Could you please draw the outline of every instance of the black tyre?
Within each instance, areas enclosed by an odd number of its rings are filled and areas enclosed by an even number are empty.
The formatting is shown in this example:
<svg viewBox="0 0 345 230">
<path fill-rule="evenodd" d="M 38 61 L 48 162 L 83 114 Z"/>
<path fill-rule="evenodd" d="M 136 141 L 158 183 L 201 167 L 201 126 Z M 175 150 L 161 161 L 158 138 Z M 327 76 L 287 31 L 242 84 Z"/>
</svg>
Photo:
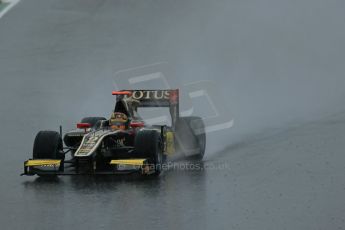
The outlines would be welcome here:
<svg viewBox="0 0 345 230">
<path fill-rule="evenodd" d="M 82 123 L 87 123 L 91 124 L 91 125 L 94 129 L 96 125 L 100 125 L 100 121 L 99 123 L 98 121 L 106 120 L 106 118 L 102 117 L 86 117 L 82 119 L 81 122 Z"/>
<path fill-rule="evenodd" d="M 206 146 L 206 142 L 205 127 L 202 118 L 198 117 L 180 117 L 176 124 L 176 138 L 177 150 L 187 156 L 192 157 L 198 159 L 202 159 L 204 155 Z"/>
<path fill-rule="evenodd" d="M 63 148 L 62 140 L 60 135 L 58 132 L 52 131 L 40 131 L 36 136 L 34 143 L 33 150 L 33 159 L 64 159 Z"/>
<path fill-rule="evenodd" d="M 163 157 L 162 148 L 161 144 L 162 144 L 160 135 L 157 131 L 153 130 L 143 130 L 139 132 L 138 132 L 135 139 L 135 149 L 139 157 L 149 158 L 149 163 L 151 163 L 154 167 L 155 175 L 159 175 L 161 173 L 162 169 Z"/>
<path fill-rule="evenodd" d="M 64 160 L 63 145 L 61 137 L 59 133 L 54 131 L 40 131 L 36 136 L 34 143 L 33 152 L 33 159 L 59 159 Z M 48 175 L 38 173 L 36 174 L 40 176 L 51 177 L 55 177 L 55 175 Z M 64 170 L 64 165 L 65 164 L 61 163 L 59 168 L 59 172 Z"/>
</svg>

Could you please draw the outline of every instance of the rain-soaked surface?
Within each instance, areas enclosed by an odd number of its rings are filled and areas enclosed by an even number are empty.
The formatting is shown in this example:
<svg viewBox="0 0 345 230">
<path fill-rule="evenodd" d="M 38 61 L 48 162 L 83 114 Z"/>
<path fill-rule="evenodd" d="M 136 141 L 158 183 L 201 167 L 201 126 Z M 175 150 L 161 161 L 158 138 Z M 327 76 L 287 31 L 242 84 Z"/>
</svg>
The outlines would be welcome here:
<svg viewBox="0 0 345 230">
<path fill-rule="evenodd" d="M 292 2 L 269 0 L 262 4 L 257 1 L 201 1 L 182 1 L 40 0 L 23 0 L 0 20 L 0 119 L 1 125 L 0 184 L 0 229 L 244 229 L 344 229 L 345 195 L 345 114 L 336 110 L 344 110 L 344 33 L 343 29 L 344 5 L 336 1 L 319 2 L 305 0 Z M 114 88 L 114 77 L 117 71 L 162 61 L 167 62 L 175 72 L 167 78 L 173 87 L 204 79 L 214 80 L 227 95 L 235 122 L 234 128 L 209 134 L 206 157 L 202 163 L 180 159 L 173 162 L 181 168 L 172 167 L 157 178 L 129 177 L 92 177 L 84 176 L 66 177 L 50 180 L 34 177 L 20 177 L 24 160 L 31 157 L 32 143 L 37 132 L 43 129 L 58 130 L 60 123 L 65 130 L 72 129 L 81 117 L 93 115 L 109 116 L 114 100 L 110 93 Z M 294 119 L 306 120 L 316 114 L 323 116 L 326 110 L 334 115 L 301 125 L 284 127 L 285 123 Z M 246 139 L 247 135 L 279 124 L 280 128 Z M 186 164 L 199 164 L 203 170 L 186 170 Z"/>
</svg>

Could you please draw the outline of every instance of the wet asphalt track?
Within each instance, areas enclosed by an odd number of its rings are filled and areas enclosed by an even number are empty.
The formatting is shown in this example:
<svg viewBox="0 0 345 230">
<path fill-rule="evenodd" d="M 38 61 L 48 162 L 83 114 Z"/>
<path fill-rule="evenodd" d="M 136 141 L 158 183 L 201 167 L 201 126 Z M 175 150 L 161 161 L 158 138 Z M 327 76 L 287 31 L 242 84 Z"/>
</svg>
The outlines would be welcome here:
<svg viewBox="0 0 345 230">
<path fill-rule="evenodd" d="M 66 128 L 72 128 L 74 123 L 84 116 L 91 115 L 96 111 L 102 111 L 100 115 L 108 116 L 113 100 L 109 93 L 113 88 L 111 76 L 118 70 L 148 63 L 168 60 L 174 67 L 186 68 L 178 59 L 178 54 L 184 48 L 169 50 L 159 29 L 170 26 L 171 21 L 185 17 L 188 11 L 193 12 L 194 6 L 189 2 L 179 2 L 182 13 L 174 3 L 160 4 L 152 1 L 136 3 L 132 1 L 69 1 L 25 0 L 0 20 L 0 83 L 1 152 L 0 219 L 1 229 L 164 229 L 304 229 L 344 229 L 345 225 L 345 181 L 344 177 L 345 167 L 345 117 L 343 113 L 267 136 L 258 140 L 238 142 L 227 150 L 217 153 L 208 152 L 208 157 L 204 164 L 211 167 L 226 163 L 227 168 L 220 170 L 209 168 L 201 171 L 169 170 L 158 178 L 141 178 L 65 177 L 54 180 L 44 180 L 34 177 L 20 177 L 23 160 L 29 157 L 35 133 L 42 129 L 56 129 L 61 124 Z M 168 41 L 173 46 L 186 42 L 191 34 L 178 28 Z M 191 21 L 191 27 L 199 24 L 195 21 Z"/>
</svg>

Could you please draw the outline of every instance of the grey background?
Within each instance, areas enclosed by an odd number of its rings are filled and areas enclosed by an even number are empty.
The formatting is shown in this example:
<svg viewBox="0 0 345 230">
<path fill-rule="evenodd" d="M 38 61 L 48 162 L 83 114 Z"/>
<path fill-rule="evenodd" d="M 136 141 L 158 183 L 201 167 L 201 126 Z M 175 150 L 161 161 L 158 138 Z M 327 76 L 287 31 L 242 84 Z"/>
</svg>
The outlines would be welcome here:
<svg viewBox="0 0 345 230">
<path fill-rule="evenodd" d="M 192 229 L 344 229 L 344 157 L 343 153 L 344 145 L 344 48 L 344 2 L 334 0 L 326 1 L 316 0 L 212 1 L 194 0 L 182 1 L 58 0 L 24 0 L 0 20 L 0 115 L 2 131 L 0 145 L 2 149 L 1 160 L 0 221 L 3 229 L 35 229 L 39 226 L 47 226 L 51 229 L 66 228 L 107 228 L 111 227 L 133 229 L 143 226 Z M 201 80 L 212 80 L 219 88 L 219 92 L 226 101 L 227 113 L 236 121 L 233 128 L 209 134 L 206 163 L 224 162 L 230 165 L 229 170 L 206 170 L 202 172 L 168 171 L 157 180 L 128 180 L 85 178 L 64 178 L 49 182 L 33 178 L 19 178 L 23 161 L 30 156 L 34 136 L 40 129 L 56 129 L 60 124 L 70 130 L 81 117 L 92 115 L 109 116 L 114 100 L 110 93 L 114 88 L 115 73 L 121 70 L 159 62 L 168 63 L 170 72 L 166 75 L 173 87 L 181 87 L 185 84 Z"/>
</svg>

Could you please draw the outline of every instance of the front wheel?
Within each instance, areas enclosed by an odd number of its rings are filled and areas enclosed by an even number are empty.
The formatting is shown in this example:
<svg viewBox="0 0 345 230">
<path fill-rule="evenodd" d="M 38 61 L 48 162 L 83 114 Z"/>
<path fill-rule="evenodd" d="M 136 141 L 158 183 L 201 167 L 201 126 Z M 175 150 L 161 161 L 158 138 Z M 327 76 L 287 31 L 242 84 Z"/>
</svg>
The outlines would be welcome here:
<svg viewBox="0 0 345 230">
<path fill-rule="evenodd" d="M 54 131 L 40 131 L 36 136 L 34 143 L 33 150 L 33 159 L 63 159 L 64 157 L 63 150 L 63 146 L 61 137 L 59 133 Z"/>
<path fill-rule="evenodd" d="M 59 133 L 54 131 L 40 131 L 36 136 L 34 143 L 33 150 L 33 159 L 58 159 L 63 161 L 65 156 L 63 152 L 63 145 L 61 137 Z M 61 163 L 60 166 L 59 170 L 63 172 L 63 163 Z"/>
<path fill-rule="evenodd" d="M 157 131 L 153 130 L 142 130 L 137 133 L 135 140 L 135 150 L 138 155 L 139 156 L 143 157 L 147 157 L 149 159 L 149 163 L 153 165 L 154 169 L 153 168 L 154 172 L 155 175 L 159 175 L 161 173 L 162 169 L 163 160 L 162 143 L 160 135 Z"/>
</svg>

